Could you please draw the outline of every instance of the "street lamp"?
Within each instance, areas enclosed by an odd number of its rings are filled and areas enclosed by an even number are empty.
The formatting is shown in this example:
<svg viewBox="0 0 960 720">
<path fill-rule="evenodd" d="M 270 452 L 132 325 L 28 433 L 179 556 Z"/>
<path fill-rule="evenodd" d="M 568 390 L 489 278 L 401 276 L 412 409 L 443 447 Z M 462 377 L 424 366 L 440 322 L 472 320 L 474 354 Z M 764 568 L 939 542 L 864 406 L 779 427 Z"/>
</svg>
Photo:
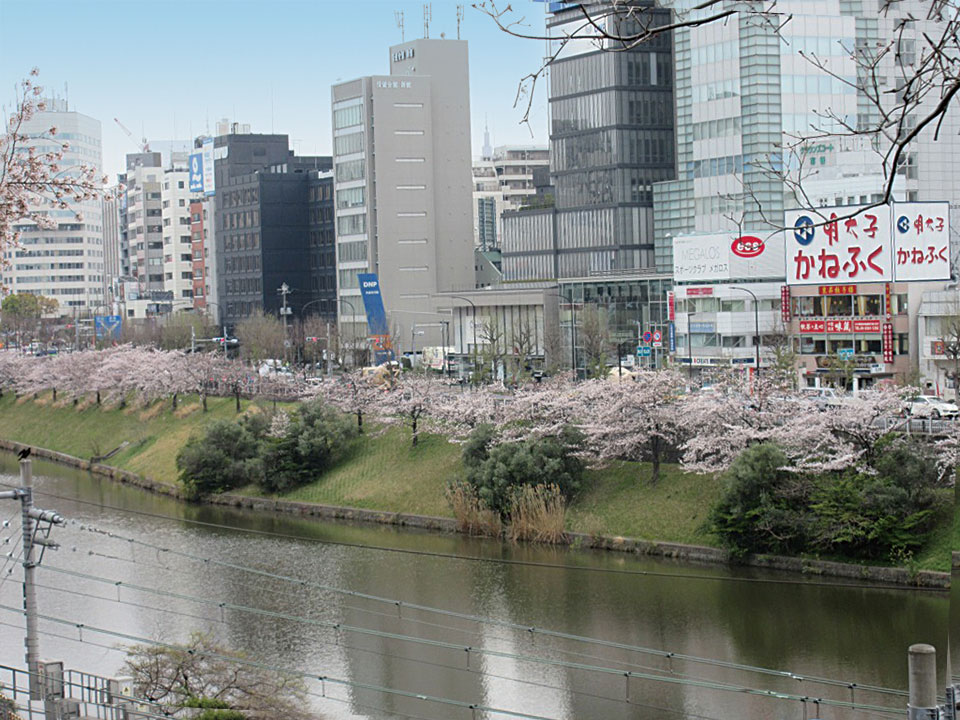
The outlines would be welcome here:
<svg viewBox="0 0 960 720">
<path fill-rule="evenodd" d="M 327 374 L 328 378 L 332 373 L 331 361 L 332 352 L 330 342 L 330 323 L 326 322 L 326 330 L 325 345 Z M 310 305 L 316 304 L 325 301 L 327 298 L 319 298 L 306 303 L 300 308 L 301 324 L 301 328 L 303 320 L 307 317 L 306 310 Z"/>
<path fill-rule="evenodd" d="M 342 295 L 338 297 L 338 303 L 345 303 L 350 308 L 351 314 L 351 318 L 355 317 L 357 315 L 355 307 L 352 302 Z M 340 317 L 339 304 L 337 310 L 337 314 L 338 322 Z M 354 322 L 351 319 L 351 324 Z M 355 336 L 354 339 L 355 342 Z"/>
<path fill-rule="evenodd" d="M 759 377 L 760 371 L 760 343 L 759 320 L 759 311 L 758 313 L 759 303 L 757 297 L 754 292 L 746 288 L 737 286 L 730 286 L 729 289 L 743 291 L 749 294 L 753 299 L 755 315 L 755 336 L 756 358 L 756 372 Z"/>
<path fill-rule="evenodd" d="M 553 293 L 567 301 L 571 307 L 571 369 L 574 381 L 577 381 L 576 355 L 575 344 L 576 334 L 576 310 L 572 295 L 567 295 L 555 289 Z"/>
<path fill-rule="evenodd" d="M 473 313 L 472 327 L 473 341 L 474 371 L 476 371 L 476 363 L 477 341 L 476 330 L 477 312 L 477 308 L 474 302 L 466 296 L 451 294 L 444 296 L 464 300 L 472 307 Z"/>
</svg>

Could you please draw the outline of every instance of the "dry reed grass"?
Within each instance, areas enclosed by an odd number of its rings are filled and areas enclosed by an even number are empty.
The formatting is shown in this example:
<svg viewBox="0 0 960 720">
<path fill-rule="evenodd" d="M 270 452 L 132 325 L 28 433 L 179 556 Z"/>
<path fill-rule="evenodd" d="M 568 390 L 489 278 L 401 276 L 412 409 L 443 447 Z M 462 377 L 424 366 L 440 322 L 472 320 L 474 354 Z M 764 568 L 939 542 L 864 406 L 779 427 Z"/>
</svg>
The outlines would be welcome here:
<svg viewBox="0 0 960 720">
<path fill-rule="evenodd" d="M 523 486 L 516 489 L 512 495 L 509 510 L 510 524 L 507 530 L 507 537 L 513 542 L 524 541 L 553 544 L 562 544 L 566 542 L 565 527 L 566 501 L 558 486 L 550 485 Z"/>
<path fill-rule="evenodd" d="M 195 412 L 199 411 L 201 408 L 201 404 L 197 401 L 196 403 L 180 404 L 177 410 L 173 413 L 175 417 L 180 418 L 186 417 Z"/>
<path fill-rule="evenodd" d="M 502 523 L 498 514 L 489 508 L 478 496 L 475 490 L 464 482 L 458 482 L 447 487 L 446 497 L 453 511 L 459 531 L 468 534 L 495 537 L 499 537 L 502 531 Z"/>
</svg>

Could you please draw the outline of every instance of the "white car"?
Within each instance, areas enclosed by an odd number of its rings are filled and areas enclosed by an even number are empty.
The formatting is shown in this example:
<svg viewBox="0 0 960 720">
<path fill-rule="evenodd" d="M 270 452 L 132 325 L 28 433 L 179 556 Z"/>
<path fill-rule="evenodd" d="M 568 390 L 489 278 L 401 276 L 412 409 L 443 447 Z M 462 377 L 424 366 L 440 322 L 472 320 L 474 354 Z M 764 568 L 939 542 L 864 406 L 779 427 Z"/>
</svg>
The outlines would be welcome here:
<svg viewBox="0 0 960 720">
<path fill-rule="evenodd" d="M 960 408 L 953 402 L 944 400 L 936 396 L 926 395 L 912 397 L 906 401 L 905 410 L 908 415 L 919 418 L 957 418 L 960 413 Z"/>
<path fill-rule="evenodd" d="M 821 388 L 803 388 L 801 392 L 803 397 L 808 398 L 813 400 L 817 408 L 821 410 L 838 407 L 842 404 L 844 396 L 834 388 Z"/>
</svg>

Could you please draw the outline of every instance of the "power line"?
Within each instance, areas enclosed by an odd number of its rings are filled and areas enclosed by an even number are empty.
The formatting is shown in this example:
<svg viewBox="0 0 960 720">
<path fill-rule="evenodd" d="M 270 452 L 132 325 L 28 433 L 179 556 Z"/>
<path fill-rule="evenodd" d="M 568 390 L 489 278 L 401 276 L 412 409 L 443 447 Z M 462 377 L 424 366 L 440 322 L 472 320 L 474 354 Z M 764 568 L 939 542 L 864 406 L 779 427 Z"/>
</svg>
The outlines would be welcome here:
<svg viewBox="0 0 960 720">
<path fill-rule="evenodd" d="M 949 588 L 918 587 L 889 584 L 874 584 L 839 582 L 825 582 L 821 580 L 798 580 L 783 578 L 763 578 L 733 577 L 717 575 L 608 568 L 561 564 L 505 558 L 493 558 L 402 548 L 330 540 L 292 534 L 253 529 L 143 511 L 74 498 L 40 490 L 34 492 L 53 498 L 128 514 L 133 514 L 167 521 L 225 530 L 246 534 L 368 550 L 472 562 L 477 562 L 561 570 L 694 580 L 780 585 L 793 585 L 814 587 L 909 591 L 949 592 Z"/>
<path fill-rule="evenodd" d="M 493 619 L 404 601 L 336 587 L 248 567 L 241 565 L 159 546 L 88 525 L 79 525 L 80 530 L 105 536 L 150 548 L 160 553 L 165 552 L 207 564 L 212 564 L 304 587 L 311 587 L 330 592 L 391 605 L 401 614 L 404 608 L 438 614 L 478 623 L 502 627 L 564 640 L 586 643 L 673 659 L 781 677 L 806 679 L 819 684 L 839 686 L 883 693 L 906 695 L 902 691 L 770 669 L 649 648 L 529 626 L 504 620 Z"/>
</svg>

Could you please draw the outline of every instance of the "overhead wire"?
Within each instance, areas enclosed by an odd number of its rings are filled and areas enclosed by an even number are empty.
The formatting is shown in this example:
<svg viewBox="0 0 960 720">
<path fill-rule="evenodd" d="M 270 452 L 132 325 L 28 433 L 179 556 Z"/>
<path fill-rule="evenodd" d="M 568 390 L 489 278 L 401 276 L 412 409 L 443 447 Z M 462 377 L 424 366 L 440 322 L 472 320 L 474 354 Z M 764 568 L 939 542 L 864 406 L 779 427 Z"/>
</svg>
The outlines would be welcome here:
<svg viewBox="0 0 960 720">
<path fill-rule="evenodd" d="M 482 705 L 330 676 L 298 669 L 280 667 L 266 663 L 207 651 L 208 657 L 232 663 L 255 667 L 265 670 L 309 679 L 355 689 L 361 689 L 473 710 L 529 720 L 554 720 L 544 716 Z M 902 715 L 902 710 L 861 703 L 854 703 L 773 691 L 745 688 L 709 681 L 691 681 L 669 678 L 661 678 L 664 682 L 698 688 L 733 691 L 743 694 L 773 699 L 792 700 L 804 703 L 809 702 L 850 710 L 856 712 L 884 715 Z M 182 651 L 187 650 L 184 646 L 90 625 L 40 613 L 38 617 L 46 621 L 76 628 L 82 642 L 82 632 L 88 632 L 119 638 L 127 641 Z M 26 614 L 22 609 L 0 605 L 0 610 L 22 615 Z M 644 677 L 639 674 L 631 674 L 632 677 Z"/>
<path fill-rule="evenodd" d="M 820 684 L 902 695 L 907 694 L 902 691 L 778 670 L 672 652 L 530 626 L 508 621 L 423 605 L 318 583 L 203 556 L 167 548 L 85 524 L 79 524 L 80 530 L 150 548 L 160 553 L 168 553 L 207 564 L 211 564 L 297 585 L 301 587 L 309 587 L 393 606 L 400 612 L 404 609 L 416 610 L 483 624 L 492 625 L 563 640 L 579 642 L 656 656 L 781 677 L 801 678 Z"/>
<path fill-rule="evenodd" d="M 761 578 L 693 573 L 673 573 L 664 571 L 597 567 L 583 565 L 551 563 L 510 558 L 498 558 L 368 544 L 334 540 L 221 524 L 184 517 L 177 517 L 66 496 L 42 490 L 33 492 L 57 499 L 119 512 L 203 527 L 226 530 L 231 532 L 375 551 L 454 560 L 540 568 L 621 575 L 672 578 L 682 580 L 692 580 L 836 588 L 848 588 L 893 591 L 925 591 L 940 592 L 949 589 L 930 587 L 907 587 L 897 584 L 833 582 L 819 580 L 780 578 Z"/>
<path fill-rule="evenodd" d="M 220 608 L 222 613 L 226 608 L 233 611 L 247 612 L 276 619 L 299 622 L 335 631 L 339 638 L 340 632 L 353 633 L 454 651 L 466 651 L 468 665 L 471 651 L 479 656 L 502 658 L 539 665 L 604 674 L 610 676 L 633 678 L 658 681 L 668 681 L 687 679 L 693 682 L 713 683 L 714 681 L 683 674 L 671 673 L 667 675 L 635 672 L 602 666 L 572 662 L 484 648 L 477 648 L 458 644 L 348 625 L 240 605 L 123 582 L 66 569 L 44 566 L 43 569 L 90 581 L 115 586 L 119 592 L 121 588 L 179 599 Z M 725 689 L 737 692 L 771 692 L 761 689 L 723 684 L 714 689 Z M 414 658 L 386 654 L 392 657 L 417 662 Z M 110 601 L 114 599 L 97 596 L 99 600 Z M 524 682 L 516 679 L 501 676 L 502 679 Z M 616 698 L 603 697 L 603 699 L 619 702 Z M 656 673 L 666 673 L 667 671 L 656 668 Z M 866 707 L 867 703 L 856 703 L 861 707 Z M 60 589 L 69 593 L 71 589 Z M 486 673 L 474 670 L 480 674 Z"/>
</svg>

